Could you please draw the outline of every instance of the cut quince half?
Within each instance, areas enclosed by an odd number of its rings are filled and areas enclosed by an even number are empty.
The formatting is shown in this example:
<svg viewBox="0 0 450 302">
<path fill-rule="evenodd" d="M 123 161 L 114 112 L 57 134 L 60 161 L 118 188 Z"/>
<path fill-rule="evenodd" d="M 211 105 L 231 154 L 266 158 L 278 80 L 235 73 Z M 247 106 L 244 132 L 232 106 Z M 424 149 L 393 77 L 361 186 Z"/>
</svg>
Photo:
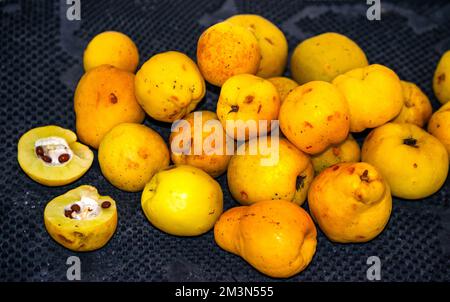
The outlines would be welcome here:
<svg viewBox="0 0 450 302">
<path fill-rule="evenodd" d="M 76 134 L 71 131 L 57 126 L 52 125 L 48 126 L 34 128 L 23 134 L 18 143 L 18 161 L 21 167 L 26 174 L 35 181 L 41 184 L 49 186 L 60 186 L 68 184 L 80 178 L 90 167 L 93 161 L 93 152 L 86 146 L 78 142 Z"/>
<path fill-rule="evenodd" d="M 83 185 L 55 198 L 48 203 L 44 212 L 44 220 L 46 229 L 52 238 L 60 244 L 69 249 L 75 251 L 90 251 L 98 249 L 102 247 L 108 242 L 115 232 L 117 224 L 117 210 L 115 201 L 110 196 L 100 196 L 96 188 L 88 185 Z"/>
</svg>

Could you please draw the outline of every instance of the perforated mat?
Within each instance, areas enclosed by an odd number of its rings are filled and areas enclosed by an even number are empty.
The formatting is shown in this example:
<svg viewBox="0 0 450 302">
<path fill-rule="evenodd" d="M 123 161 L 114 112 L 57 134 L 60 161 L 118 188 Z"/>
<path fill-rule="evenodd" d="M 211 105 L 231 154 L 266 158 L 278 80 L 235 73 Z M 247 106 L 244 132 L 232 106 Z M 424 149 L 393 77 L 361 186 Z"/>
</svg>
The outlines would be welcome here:
<svg viewBox="0 0 450 302">
<path fill-rule="evenodd" d="M 394 2 L 382 0 L 382 21 L 368 21 L 366 17 L 367 1 L 297 1 L 293 0 L 261 1 L 217 0 L 181 1 L 117 1 L 81 0 L 81 21 L 67 21 L 66 16 L 66 1 L 0 1 L 0 140 L 2 144 L 0 155 L 0 281 L 66 281 L 66 259 L 72 255 L 80 256 L 83 281 L 267 281 L 272 279 L 262 275 L 241 259 L 222 250 L 215 244 L 212 232 L 196 238 L 180 238 L 167 235 L 152 227 L 145 218 L 140 208 L 140 193 L 124 193 L 110 185 L 100 173 L 97 158 L 86 175 L 76 182 L 63 187 L 49 188 L 33 182 L 21 170 L 17 162 L 17 143 L 20 135 L 33 127 L 54 124 L 74 130 L 73 93 L 82 72 L 82 52 L 88 41 L 99 32 L 106 30 L 118 30 L 131 36 L 139 48 L 142 63 L 155 53 L 168 50 L 180 50 L 195 58 L 196 39 L 207 26 L 236 13 L 257 13 L 273 21 L 286 33 L 291 51 L 302 39 L 327 31 L 340 32 L 354 39 L 365 51 L 370 61 L 384 64 L 394 69 L 402 79 L 418 83 L 437 107 L 437 102 L 432 92 L 431 81 L 434 69 L 441 54 L 450 47 L 450 3 L 443 1 Z M 443 188 L 430 198 L 415 202 L 395 200 L 391 219 L 386 229 L 378 238 L 367 244 L 332 244 L 319 231 L 317 252 L 309 268 L 288 281 L 365 281 L 368 256 L 379 256 L 382 264 L 381 278 L 385 281 L 450 281 L 450 219 L 449 198 L 450 180 Z M 60 246 L 47 235 L 43 222 L 43 210 L 48 200 L 82 184 L 90 184 L 98 188 L 101 193 L 113 196 L 118 202 L 119 222 L 116 234 L 108 244 L 98 252 L 74 253 Z M 214 110 L 219 90 L 208 85 L 208 93 L 198 109 Z M 167 139 L 170 126 L 147 118 L 145 124 L 158 131 Z M 227 189 L 225 176 L 218 178 L 223 188 L 226 208 L 236 206 Z"/>
</svg>

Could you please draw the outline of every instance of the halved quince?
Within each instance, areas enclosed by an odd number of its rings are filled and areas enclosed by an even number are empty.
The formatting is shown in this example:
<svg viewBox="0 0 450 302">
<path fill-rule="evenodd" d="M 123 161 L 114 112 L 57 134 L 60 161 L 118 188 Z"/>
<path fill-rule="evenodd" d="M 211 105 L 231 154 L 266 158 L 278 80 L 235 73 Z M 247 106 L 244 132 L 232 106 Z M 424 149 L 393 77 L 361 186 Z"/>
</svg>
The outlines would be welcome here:
<svg viewBox="0 0 450 302">
<path fill-rule="evenodd" d="M 108 242 L 115 232 L 117 224 L 117 212 L 115 200 L 108 196 L 100 196 L 96 188 L 88 185 L 83 185 L 55 198 L 48 203 L 44 212 L 44 219 L 46 228 L 51 237 L 60 244 L 69 249 L 75 251 L 90 251 L 98 249 L 102 247 Z"/>
<path fill-rule="evenodd" d="M 25 173 L 36 182 L 49 186 L 59 186 L 68 184 L 80 178 L 90 167 L 93 161 L 93 152 L 86 146 L 78 142 L 76 134 L 71 131 L 57 126 L 52 125 L 48 126 L 34 128 L 23 134 L 18 143 L 18 162 Z"/>
</svg>

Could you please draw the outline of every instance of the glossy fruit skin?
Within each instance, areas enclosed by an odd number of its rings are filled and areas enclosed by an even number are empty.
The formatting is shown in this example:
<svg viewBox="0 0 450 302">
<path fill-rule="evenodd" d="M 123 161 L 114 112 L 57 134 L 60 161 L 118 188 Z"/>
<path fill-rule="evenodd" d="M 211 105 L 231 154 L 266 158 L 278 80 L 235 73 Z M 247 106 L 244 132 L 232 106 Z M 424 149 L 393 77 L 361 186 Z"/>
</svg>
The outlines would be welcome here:
<svg viewBox="0 0 450 302">
<path fill-rule="evenodd" d="M 433 89 L 436 97 L 442 104 L 446 103 L 450 101 L 450 50 L 444 53 L 439 62 L 436 68 L 433 79 Z"/>
<path fill-rule="evenodd" d="M 428 98 L 422 91 L 418 86 L 411 82 L 401 81 L 404 101 L 404 104 L 399 114 L 393 120 L 393 122 L 406 123 L 412 123 L 420 127 L 424 127 L 430 118 L 432 114 L 432 107 L 430 102 Z"/>
<path fill-rule="evenodd" d="M 39 183 L 48 186 L 62 186 L 71 183 L 75 181 L 85 174 L 92 164 L 94 156 L 91 150 L 86 146 L 78 142 L 76 134 L 69 130 L 53 125 L 48 126 L 33 128 L 21 136 L 18 143 L 18 162 L 22 169 L 30 178 Z M 61 166 L 51 166 L 45 165 L 43 161 L 36 156 L 34 142 L 39 139 L 53 136 L 57 136 L 65 139 L 74 154 L 72 160 L 65 165 Z"/>
<path fill-rule="evenodd" d="M 155 131 L 150 128 L 140 124 L 124 123 L 115 127 L 109 132 L 105 136 L 100 145 L 98 153 L 98 159 L 102 173 L 109 182 L 121 190 L 133 192 L 139 191 L 143 189 L 145 185 L 152 177 L 156 173 L 160 170 L 168 166 L 170 158 L 168 149 L 162 137 Z"/>
<path fill-rule="evenodd" d="M 275 278 L 288 278 L 304 270 L 311 261 L 315 252 L 317 242 L 316 238 L 317 234 L 313 221 L 306 211 L 292 202 L 281 200 L 270 200 L 256 203 L 250 206 L 234 207 L 224 213 L 217 222 L 214 228 L 214 235 L 216 243 L 224 250 L 240 256 L 256 269 L 262 273 Z"/>
<path fill-rule="evenodd" d="M 286 66 L 288 51 L 288 44 L 286 38 L 281 30 L 274 24 L 268 20 L 258 15 L 246 14 L 242 14 L 238 15 L 235 15 L 227 19 L 228 22 L 245 27 L 253 33 L 257 39 L 261 54 L 261 59 L 258 70 L 256 74 L 257 76 L 265 78 L 279 76 L 283 73 Z"/>
<path fill-rule="evenodd" d="M 143 191 L 141 199 L 141 204 L 144 214 L 153 226 L 169 234 L 179 236 L 198 236 L 208 231 L 213 228 L 214 224 L 223 211 L 223 194 L 220 186 L 212 177 L 202 170 L 191 166 L 183 165 L 179 165 L 170 167 L 155 174 Z"/>
<path fill-rule="evenodd" d="M 348 103 L 350 111 L 350 132 L 360 132 L 368 128 L 374 128 L 382 125 L 396 117 L 400 112 L 403 106 L 403 93 L 400 80 L 394 71 L 382 65 L 373 64 L 366 67 L 354 69 L 338 76 L 333 80 L 333 84 L 343 93 Z"/>
<path fill-rule="evenodd" d="M 97 35 L 90 41 L 85 50 L 83 58 L 84 70 L 87 72 L 97 67 L 105 64 L 114 66 L 117 68 L 133 73 L 135 72 L 139 61 L 139 55 L 137 47 L 131 39 L 126 35 L 122 33 L 113 31 L 106 31 Z"/>
<path fill-rule="evenodd" d="M 438 191 L 445 181 L 448 173 L 449 160 L 447 152 L 444 146 L 439 140 L 416 125 L 404 123 L 388 123 L 375 129 L 367 136 L 362 148 L 362 160 L 375 166 L 382 174 L 390 186 L 393 196 L 412 200 L 425 198 Z"/>
<path fill-rule="evenodd" d="M 309 154 L 317 154 L 322 152 L 331 145 L 342 142 L 348 136 L 350 123 L 349 118 L 349 109 L 346 101 L 343 95 L 331 83 L 320 81 L 313 81 L 298 87 L 291 91 L 281 106 L 279 117 L 280 123 L 280 127 L 284 135 L 298 148 L 302 151 Z"/>
<path fill-rule="evenodd" d="M 350 134 L 346 140 L 338 144 L 330 146 L 324 151 L 316 155 L 311 156 L 311 160 L 316 174 L 318 174 L 327 168 L 333 165 L 344 162 L 360 162 L 360 148 L 358 144 Z"/>
<path fill-rule="evenodd" d="M 196 64 L 188 56 L 183 53 L 175 51 L 167 51 L 153 56 L 143 64 L 137 73 L 135 79 L 135 85 L 136 97 L 139 103 L 149 116 L 159 121 L 168 122 L 172 122 L 181 118 L 195 109 L 195 108 L 204 96 L 206 91 L 205 82 Z"/>
<path fill-rule="evenodd" d="M 235 75 L 248 73 L 249 74 L 257 74 L 261 59 L 261 53 L 258 41 L 254 34 L 246 28 L 226 21 L 211 26 L 202 33 L 198 41 L 197 48 L 197 61 L 200 70 L 206 81 L 216 86 L 222 86 L 226 80 Z"/>
<path fill-rule="evenodd" d="M 82 252 L 97 250 L 105 245 L 111 238 L 116 230 L 117 222 L 117 210 L 115 201 L 110 196 L 100 196 L 96 188 L 86 185 L 82 185 L 65 193 L 51 200 L 47 205 L 44 211 L 44 220 L 47 231 L 54 240 L 65 247 L 73 251 Z M 111 203 L 110 207 L 106 209 L 102 208 L 99 216 L 89 220 L 75 220 L 64 216 L 64 208 L 69 205 L 81 199 L 81 196 L 86 196 L 101 201 L 107 201 Z"/>
<path fill-rule="evenodd" d="M 136 100 L 134 86 L 134 74 L 119 69 L 110 65 L 102 65 L 89 71 L 83 75 L 78 84 L 75 92 L 74 101 L 74 106 L 76 117 L 76 124 L 77 134 L 82 142 L 98 150 L 100 142 L 108 131 L 118 124 L 127 122 L 134 123 L 141 123 L 146 115 Z"/>
<path fill-rule="evenodd" d="M 440 109 L 433 114 L 428 124 L 428 132 L 434 136 L 439 139 L 439 140 L 445 147 L 449 155 L 450 160 L 450 102 L 443 104 Z"/>
<path fill-rule="evenodd" d="M 218 177 L 226 171 L 232 154 L 227 155 L 227 136 L 222 126 L 215 113 L 210 111 L 197 111 L 191 113 L 184 117 L 184 120 L 190 124 L 191 130 L 190 139 L 195 145 L 195 126 L 196 128 L 194 117 L 195 113 L 201 114 L 201 126 L 203 130 L 201 132 L 201 148 L 202 154 L 194 154 L 195 148 L 192 143 L 190 153 L 187 154 L 174 152 L 173 148 L 170 150 L 172 162 L 177 165 L 187 164 L 201 169 L 214 177 Z M 208 125 L 208 121 L 210 122 L 217 121 L 214 125 L 221 133 L 222 140 L 221 141 L 221 154 L 207 154 L 207 150 L 203 147 L 210 136 L 215 134 L 212 129 L 204 129 L 205 125 Z M 179 132 L 172 132 L 169 139 L 171 146 L 174 141 L 176 136 L 182 134 Z M 220 144 L 219 142 L 214 139 L 214 143 Z"/>
<path fill-rule="evenodd" d="M 361 48 L 353 41 L 347 37 L 337 33 L 330 32 L 318 35 L 305 40 L 296 47 L 291 58 L 291 70 L 294 80 L 301 85 L 311 81 L 325 81 L 330 82 L 338 75 L 353 69 L 367 66 L 368 62 L 366 56 Z"/>
<path fill-rule="evenodd" d="M 268 78 L 268 79 L 276 88 L 279 94 L 280 100 L 282 104 L 284 100 L 285 100 L 289 93 L 295 88 L 299 86 L 298 83 L 291 79 L 286 77 L 271 77 L 273 78 Z"/>
<path fill-rule="evenodd" d="M 248 205 L 266 200 L 284 200 L 291 201 L 299 205 L 303 204 L 306 198 L 307 192 L 314 176 L 313 168 L 309 157 L 298 149 L 286 139 L 279 138 L 277 156 L 271 159 L 271 155 L 265 153 L 265 150 L 260 147 L 258 139 L 252 139 L 241 147 L 246 149 L 242 156 L 238 154 L 232 156 L 227 173 L 228 186 L 232 195 L 237 201 L 243 205 Z M 276 146 L 274 142 L 268 136 L 268 146 Z M 257 154 L 250 154 L 249 150 L 257 150 Z M 262 161 L 267 159 L 267 163 Z"/>
<path fill-rule="evenodd" d="M 237 140 L 244 140 L 244 135 L 246 140 L 261 135 L 267 134 L 270 130 L 272 120 L 277 120 L 280 107 L 280 101 L 278 93 L 274 85 L 267 80 L 250 74 L 241 74 L 229 78 L 222 87 L 217 105 L 217 115 L 228 135 Z M 247 127 L 240 137 L 237 128 L 227 129 L 227 121 L 254 121 L 258 131 L 257 133 L 250 133 Z M 267 128 L 259 128 L 259 121 L 267 121 Z"/>
<path fill-rule="evenodd" d="M 345 243 L 366 242 L 371 240 L 381 233 L 389 220 L 392 208 L 392 199 L 388 184 L 374 167 L 366 163 L 342 163 L 334 165 L 326 169 L 315 178 L 308 193 L 308 203 L 312 217 L 329 239 L 335 242 Z"/>
</svg>

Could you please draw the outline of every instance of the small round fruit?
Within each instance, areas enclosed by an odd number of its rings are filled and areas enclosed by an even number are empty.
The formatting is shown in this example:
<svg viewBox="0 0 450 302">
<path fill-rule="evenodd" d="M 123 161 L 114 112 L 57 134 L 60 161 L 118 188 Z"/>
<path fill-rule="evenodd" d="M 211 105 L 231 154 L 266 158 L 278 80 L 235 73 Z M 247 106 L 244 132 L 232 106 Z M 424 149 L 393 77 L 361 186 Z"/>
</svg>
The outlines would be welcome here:
<svg viewBox="0 0 450 302">
<path fill-rule="evenodd" d="M 185 129 L 182 124 L 177 131 L 172 131 L 169 139 L 171 147 L 171 158 L 174 164 L 178 165 L 185 164 L 200 168 L 212 176 L 216 177 L 224 173 L 227 169 L 231 157 L 227 151 L 227 136 L 219 120 L 214 112 L 206 111 L 197 111 L 191 113 L 184 117 L 183 121 L 188 122 L 189 128 Z M 182 146 L 186 140 L 191 147 L 187 150 L 183 150 Z M 179 152 L 175 152 L 176 149 L 180 149 Z M 198 148 L 199 154 L 195 154 Z"/>
<path fill-rule="evenodd" d="M 289 78 L 285 77 L 275 77 L 267 79 L 276 87 L 276 88 L 279 94 L 280 100 L 282 104 L 286 98 L 291 91 L 299 85 L 293 80 Z"/>
<path fill-rule="evenodd" d="M 437 66 L 434 74 L 433 83 L 433 88 L 436 98 L 443 104 L 450 101 L 450 50 L 446 52 L 441 58 Z"/>
<path fill-rule="evenodd" d="M 183 165 L 170 167 L 155 174 L 148 184 L 146 185 L 141 198 L 141 206 L 148 220 L 157 228 L 169 234 L 180 236 L 195 236 L 203 234 L 213 228 L 214 224 L 221 214 L 223 210 L 223 194 L 220 186 L 212 177 L 202 170 L 191 166 Z"/>
<path fill-rule="evenodd" d="M 288 46 L 287 41 L 282 31 L 278 27 L 268 20 L 258 15 L 246 14 L 231 16 L 226 21 L 245 27 L 251 31 L 255 36 L 257 38 L 259 47 L 261 52 L 261 59 L 258 71 L 257 71 L 256 75 L 264 78 L 279 76 L 282 74 L 286 66 L 288 51 Z"/>
<path fill-rule="evenodd" d="M 407 123 L 412 123 L 420 127 L 422 127 L 427 123 L 431 116 L 432 112 L 432 107 L 430 102 L 428 98 L 422 91 L 418 86 L 413 83 L 401 81 L 402 86 L 403 96 L 404 103 L 399 115 L 392 122 Z"/>
<path fill-rule="evenodd" d="M 333 165 L 344 162 L 360 162 L 360 148 L 358 144 L 350 134 L 347 139 L 340 143 L 329 147 L 326 150 L 319 154 L 311 156 L 311 160 L 316 174 L 318 174 L 327 168 Z"/>
<path fill-rule="evenodd" d="M 100 145 L 98 153 L 98 158 L 101 170 L 106 179 L 118 188 L 127 191 L 133 192 L 142 190 L 155 173 L 169 165 L 169 151 L 162 137 L 155 131 L 143 125 L 130 123 L 124 123 L 115 127 L 109 132 L 105 136 Z"/>
<path fill-rule="evenodd" d="M 78 84 L 75 92 L 74 103 L 77 133 L 81 141 L 97 149 L 105 134 L 115 126 L 121 123 L 127 122 L 134 123 L 141 123 L 145 117 L 145 113 L 139 105 L 135 97 L 134 84 L 134 74 L 119 69 L 110 65 L 103 65 L 89 71 L 83 75 Z"/>
<path fill-rule="evenodd" d="M 139 103 L 150 116 L 157 120 L 165 122 L 172 122 L 181 118 L 192 111 L 204 96 L 206 91 L 204 80 L 196 64 L 186 55 L 180 52 L 174 51 L 169 51 L 154 55 L 140 68 L 136 75 L 135 82 L 136 96 Z"/>
<path fill-rule="evenodd" d="M 224 213 L 217 222 L 214 228 L 214 235 L 216 243 L 223 249 L 241 257 L 260 272 L 274 278 L 288 278 L 304 270 L 310 263 L 315 253 L 317 242 L 317 231 L 311 218 L 305 210 L 291 202 L 283 200 L 271 200 L 259 202 L 250 206 L 234 207 Z"/>
<path fill-rule="evenodd" d="M 349 131 L 349 109 L 344 97 L 331 83 L 320 81 L 313 81 L 296 88 L 290 93 L 281 106 L 279 117 L 280 123 L 280 127 L 284 135 L 298 148 L 302 151 L 309 154 L 317 154 L 322 152 L 331 145 L 339 143 L 347 138 Z"/>
<path fill-rule="evenodd" d="M 95 36 L 89 43 L 84 53 L 83 61 L 85 72 L 104 64 L 111 65 L 128 72 L 135 73 L 139 60 L 139 55 L 137 47 L 131 39 L 126 35 L 122 33 L 113 31 L 106 31 Z"/>
<path fill-rule="evenodd" d="M 444 183 L 448 174 L 449 164 L 449 160 L 447 152 L 443 145 L 439 140 L 416 125 L 404 123 L 388 123 L 373 130 L 367 137 L 362 148 L 362 161 L 367 162 L 375 166 L 382 174 L 389 184 L 393 195 L 405 199 L 420 199 L 431 195 L 437 191 Z"/>
<path fill-rule="evenodd" d="M 261 54 L 257 39 L 251 31 L 244 27 L 225 21 L 216 24 L 210 27 L 203 32 L 199 39 L 197 47 L 197 60 L 200 70 L 206 81 L 216 86 L 222 86 L 227 79 L 235 75 L 247 73 L 252 74 L 257 74 L 261 59 Z"/>
<path fill-rule="evenodd" d="M 338 75 L 353 69 L 367 66 L 368 62 L 363 50 L 353 41 L 346 36 L 336 33 L 329 32 L 309 38 L 300 43 L 295 49 L 292 55 L 291 62 L 291 71 L 294 79 L 300 84 L 304 84 L 308 82 L 317 80 L 330 82 Z"/>
<path fill-rule="evenodd" d="M 237 140 L 244 140 L 255 137 L 259 135 L 264 135 L 268 132 L 270 132 L 272 120 L 277 120 L 280 106 L 280 101 L 278 93 L 274 85 L 267 80 L 250 74 L 241 74 L 229 78 L 222 87 L 217 105 L 217 115 L 228 135 Z M 260 121 L 265 124 L 260 125 Z M 234 121 L 234 128 L 232 123 Z"/>
<path fill-rule="evenodd" d="M 115 232 L 117 223 L 117 212 L 115 200 L 108 196 L 100 196 L 96 188 L 88 185 L 82 185 L 65 193 L 51 200 L 45 208 L 44 217 L 45 227 L 52 238 L 60 244 L 69 249 L 75 251 L 92 251 L 101 248 L 108 242 Z"/>
<path fill-rule="evenodd" d="M 309 157 L 299 150 L 293 145 L 285 139 L 274 140 L 267 136 L 267 144 L 260 141 L 266 137 L 262 137 L 251 140 L 241 147 L 243 149 L 239 151 L 231 159 L 227 173 L 228 186 L 232 195 L 237 201 L 243 205 L 247 205 L 266 200 L 284 200 L 291 201 L 300 205 L 305 201 L 308 190 L 314 176 L 313 168 Z"/>
<path fill-rule="evenodd" d="M 394 71 L 382 65 L 374 64 L 366 67 L 354 69 L 344 74 L 338 76 L 332 81 L 336 86 L 344 95 L 348 103 L 350 111 L 350 132 L 360 132 L 368 128 L 373 128 L 382 125 L 391 120 L 399 114 L 403 106 L 403 94 L 400 80 Z"/>
<path fill-rule="evenodd" d="M 62 186 L 73 182 L 85 174 L 92 164 L 94 155 L 88 147 L 82 144 L 77 142 L 77 137 L 75 133 L 69 130 L 56 126 L 51 125 L 32 129 L 22 135 L 18 143 L 18 161 L 21 167 L 26 174 L 35 181 L 41 184 L 49 186 Z"/>
<path fill-rule="evenodd" d="M 447 102 L 437 111 L 433 114 L 429 122 L 428 127 L 428 131 L 440 141 L 445 147 L 449 155 L 450 160 L 450 102 Z"/>
<path fill-rule="evenodd" d="M 308 193 L 308 204 L 312 217 L 318 224 L 320 228 L 330 240 L 341 243 L 364 242 L 370 241 L 381 233 L 388 222 L 392 208 L 392 198 L 390 193 L 389 186 L 377 169 L 369 164 L 361 162 L 362 163 L 343 163 L 332 166 L 326 169 L 315 178 Z"/>
</svg>

